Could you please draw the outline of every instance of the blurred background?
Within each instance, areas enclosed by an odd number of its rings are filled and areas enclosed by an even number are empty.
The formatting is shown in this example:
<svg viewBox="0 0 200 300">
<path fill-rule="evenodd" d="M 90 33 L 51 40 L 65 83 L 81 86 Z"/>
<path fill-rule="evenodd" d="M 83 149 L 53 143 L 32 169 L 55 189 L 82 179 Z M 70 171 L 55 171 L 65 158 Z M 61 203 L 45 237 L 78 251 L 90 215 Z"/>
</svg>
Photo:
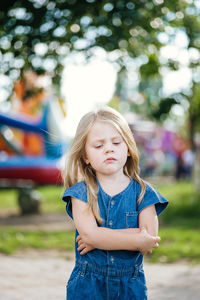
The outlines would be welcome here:
<svg viewBox="0 0 200 300">
<path fill-rule="evenodd" d="M 175 262 L 179 261 L 200 263 L 199 237 L 200 189 L 200 15 L 200 2 L 196 0 L 178 0 L 168 1 L 160 0 L 146 1 L 56 0 L 9 0 L 0 4 L 0 222 L 1 226 L 0 249 L 2 253 L 11 254 L 30 249 L 52 249 L 68 251 L 73 250 L 73 227 L 66 218 L 64 205 L 61 200 L 63 191 L 61 173 L 65 155 L 72 139 L 79 119 L 88 111 L 105 103 L 121 112 L 128 121 L 139 149 L 141 176 L 150 181 L 170 202 L 169 207 L 160 219 L 160 233 L 162 240 L 160 247 L 147 258 L 152 262 Z"/>
</svg>

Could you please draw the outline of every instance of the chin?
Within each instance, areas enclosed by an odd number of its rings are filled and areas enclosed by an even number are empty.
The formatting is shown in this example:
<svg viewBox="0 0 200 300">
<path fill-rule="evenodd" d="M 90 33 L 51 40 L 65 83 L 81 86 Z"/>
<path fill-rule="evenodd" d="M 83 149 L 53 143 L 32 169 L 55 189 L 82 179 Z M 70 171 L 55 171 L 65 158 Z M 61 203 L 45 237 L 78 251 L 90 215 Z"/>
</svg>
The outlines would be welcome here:
<svg viewBox="0 0 200 300">
<path fill-rule="evenodd" d="M 113 170 L 107 170 L 103 172 L 105 175 L 115 175 L 113 174 L 117 173 L 117 171 L 112 169 Z"/>
</svg>

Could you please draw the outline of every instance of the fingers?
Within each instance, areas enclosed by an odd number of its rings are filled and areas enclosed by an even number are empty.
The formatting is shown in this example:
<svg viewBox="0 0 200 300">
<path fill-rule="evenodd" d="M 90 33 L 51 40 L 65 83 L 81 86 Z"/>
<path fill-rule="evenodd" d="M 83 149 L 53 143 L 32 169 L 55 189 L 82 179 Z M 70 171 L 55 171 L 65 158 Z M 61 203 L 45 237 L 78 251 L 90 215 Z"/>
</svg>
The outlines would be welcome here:
<svg viewBox="0 0 200 300">
<path fill-rule="evenodd" d="M 147 254 L 151 254 L 153 248 L 158 248 L 160 240 L 161 240 L 159 236 L 153 236 L 149 234 L 145 227 L 141 227 L 141 231 L 139 232 L 143 235 L 142 236 L 144 243 L 140 249 L 141 254 L 143 255 Z"/>
<path fill-rule="evenodd" d="M 158 235 L 157 237 L 156 235 L 155 240 L 157 243 L 160 242 L 161 239 Z"/>
<path fill-rule="evenodd" d="M 77 242 L 79 247 L 83 244 L 85 243 L 83 242 L 81 236 L 80 235 L 76 238 L 76 242 Z M 79 249 L 79 248 L 78 247 L 78 249 Z"/>
<path fill-rule="evenodd" d="M 155 238 L 155 244 L 153 248 L 158 248 L 159 246 L 159 244 L 158 244 L 160 241 L 161 240 L 159 236 L 158 236 L 156 237 Z"/>
<path fill-rule="evenodd" d="M 85 249 L 84 249 L 79 253 L 82 255 L 86 254 L 88 251 L 86 247 Z"/>
<path fill-rule="evenodd" d="M 82 255 L 86 254 L 89 250 L 86 244 L 85 243 L 81 243 L 77 249 L 80 253 Z"/>
<path fill-rule="evenodd" d="M 84 250 L 82 249 L 86 248 L 86 244 L 84 243 L 82 243 L 82 245 L 81 243 L 77 249 L 79 251 Z"/>
<path fill-rule="evenodd" d="M 79 242 L 81 240 L 81 236 L 79 234 L 76 239 L 76 242 Z"/>
<path fill-rule="evenodd" d="M 78 246 L 77 250 L 81 253 L 79 254 L 83 255 L 90 251 L 90 249 L 89 249 L 87 244 L 83 242 L 83 241 L 80 235 L 78 235 L 76 239 L 77 244 L 78 242 Z"/>
<path fill-rule="evenodd" d="M 81 247 L 78 248 L 78 252 L 79 251 L 81 255 L 83 255 L 87 253 L 93 249 L 89 248 L 91 247 L 85 244 L 82 244 Z"/>
<path fill-rule="evenodd" d="M 153 248 L 158 248 L 159 246 L 158 242 L 157 244 L 156 242 L 153 246 Z"/>
</svg>

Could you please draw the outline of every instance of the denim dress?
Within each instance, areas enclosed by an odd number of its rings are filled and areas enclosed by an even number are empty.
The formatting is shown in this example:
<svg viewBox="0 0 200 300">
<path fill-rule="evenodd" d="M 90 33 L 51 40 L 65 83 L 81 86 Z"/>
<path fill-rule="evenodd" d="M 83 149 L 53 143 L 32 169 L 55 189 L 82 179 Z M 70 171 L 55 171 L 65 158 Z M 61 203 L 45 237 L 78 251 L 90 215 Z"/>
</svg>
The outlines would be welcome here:
<svg viewBox="0 0 200 300">
<path fill-rule="evenodd" d="M 69 279 L 67 285 L 67 300 L 76 299 L 80 300 L 84 299 L 91 300 L 127 300 L 132 299 L 143 300 L 147 299 L 147 291 L 143 267 L 143 256 L 139 251 L 116 250 L 105 250 L 95 249 L 84 255 L 80 255 L 77 242 L 75 242 L 75 266 Z M 154 204 L 158 215 L 167 207 L 168 201 L 158 192 L 148 184 L 146 184 L 146 192 L 142 201 L 138 206 L 137 202 L 140 192 L 140 184 L 131 178 L 129 185 L 121 192 L 113 196 L 108 195 L 102 188 L 98 181 L 98 201 L 100 213 L 103 223 L 98 226 L 114 229 L 138 228 L 138 214 L 146 207 Z M 71 196 L 87 203 L 87 188 L 86 183 L 82 181 L 64 191 L 63 199 L 66 203 L 66 210 L 69 216 L 73 219 L 72 212 Z M 74 237 L 76 238 L 78 234 L 77 229 Z"/>
</svg>

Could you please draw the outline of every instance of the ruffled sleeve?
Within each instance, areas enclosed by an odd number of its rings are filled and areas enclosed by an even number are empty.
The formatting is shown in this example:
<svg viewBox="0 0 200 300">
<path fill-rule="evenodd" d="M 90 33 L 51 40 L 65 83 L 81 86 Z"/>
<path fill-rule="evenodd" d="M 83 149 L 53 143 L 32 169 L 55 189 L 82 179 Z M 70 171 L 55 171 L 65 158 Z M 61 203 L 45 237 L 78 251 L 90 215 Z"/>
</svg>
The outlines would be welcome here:
<svg viewBox="0 0 200 300">
<path fill-rule="evenodd" d="M 83 182 L 78 182 L 78 183 L 65 190 L 62 200 L 66 202 L 66 211 L 69 216 L 73 219 L 72 211 L 72 207 L 71 198 L 72 197 L 76 198 L 86 203 L 87 203 L 87 188 L 86 183 L 82 181 Z"/>
<path fill-rule="evenodd" d="M 151 205 L 155 205 L 157 215 L 160 215 L 168 205 L 168 200 L 167 200 L 152 186 L 148 183 L 146 183 L 146 191 L 144 197 L 142 201 L 139 205 L 138 207 L 138 211 L 139 213 L 145 208 Z"/>
</svg>

